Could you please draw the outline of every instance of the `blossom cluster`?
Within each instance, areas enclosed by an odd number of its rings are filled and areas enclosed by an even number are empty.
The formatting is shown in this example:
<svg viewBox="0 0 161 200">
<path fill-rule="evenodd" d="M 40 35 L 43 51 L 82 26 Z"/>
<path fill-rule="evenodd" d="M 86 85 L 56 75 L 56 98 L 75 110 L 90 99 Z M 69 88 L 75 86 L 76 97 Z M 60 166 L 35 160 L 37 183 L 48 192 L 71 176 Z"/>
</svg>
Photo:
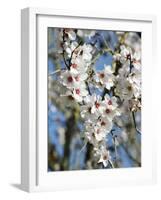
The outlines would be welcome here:
<svg viewBox="0 0 161 200">
<path fill-rule="evenodd" d="M 121 67 L 118 71 L 118 75 L 116 77 L 116 83 L 115 94 L 119 96 L 122 101 L 124 101 L 124 104 L 131 103 L 130 108 L 132 111 L 136 111 L 141 105 L 140 103 L 141 95 L 141 55 L 139 50 L 137 51 L 132 52 L 132 50 L 130 47 L 126 47 L 123 45 L 121 46 L 120 47 L 120 53 L 115 55 L 114 59 L 118 60 L 121 63 Z"/>
<path fill-rule="evenodd" d="M 94 55 L 95 51 L 92 45 L 86 43 L 82 44 L 77 41 L 77 36 L 82 37 L 83 32 L 80 30 L 76 32 L 72 29 L 63 29 L 60 33 L 62 52 L 66 68 L 61 71 L 59 80 L 62 85 L 66 87 L 66 93 L 61 95 L 78 103 L 80 107 L 80 115 L 84 122 L 84 135 L 86 139 L 93 147 L 94 154 L 96 157 L 98 163 L 103 163 L 103 167 L 107 167 L 110 161 L 110 154 L 107 147 L 107 136 L 111 133 L 115 118 L 122 115 L 123 112 L 122 105 L 128 104 L 130 111 L 135 112 L 141 105 L 141 57 L 140 50 L 133 49 L 126 45 L 120 45 L 120 50 L 116 53 L 112 54 L 115 65 L 111 66 L 109 65 L 105 65 L 103 70 L 99 71 L 93 70 L 93 75 L 89 74 L 89 68 L 91 68 L 93 55 Z M 90 90 L 90 84 L 99 89 L 102 89 L 102 93 L 92 92 Z M 91 37 L 96 33 L 94 32 L 90 33 L 86 33 L 86 37 Z"/>
</svg>

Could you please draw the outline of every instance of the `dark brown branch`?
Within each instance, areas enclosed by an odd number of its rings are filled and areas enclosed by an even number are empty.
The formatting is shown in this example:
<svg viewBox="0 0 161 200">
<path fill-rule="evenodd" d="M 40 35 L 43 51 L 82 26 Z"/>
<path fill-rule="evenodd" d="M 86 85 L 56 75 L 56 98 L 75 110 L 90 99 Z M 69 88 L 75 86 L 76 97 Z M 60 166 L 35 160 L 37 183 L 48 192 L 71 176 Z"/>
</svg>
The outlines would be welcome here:
<svg viewBox="0 0 161 200">
<path fill-rule="evenodd" d="M 63 158 L 61 162 L 61 170 L 69 170 L 69 166 L 70 152 L 70 146 L 72 139 L 72 138 L 76 131 L 76 120 L 74 114 L 75 110 L 72 110 L 74 111 L 70 111 L 73 113 L 71 117 L 67 120 L 66 126 L 65 139 L 64 150 L 64 154 Z"/>
<path fill-rule="evenodd" d="M 82 41 L 79 42 L 79 43 L 72 52 L 71 55 L 70 59 L 69 60 L 69 68 L 71 65 L 71 63 L 73 55 L 76 50 L 82 43 Z"/>
<path fill-rule="evenodd" d="M 86 82 L 87 89 L 89 93 L 89 95 L 92 95 L 90 89 L 88 82 L 86 80 L 85 84 Z"/>
<path fill-rule="evenodd" d="M 121 62 L 120 61 L 116 61 L 116 63 L 115 72 L 113 73 L 116 77 L 118 75 L 119 71 L 119 70 L 122 66 Z"/>
<path fill-rule="evenodd" d="M 137 133 L 141 135 L 141 132 L 138 130 L 136 122 L 135 115 L 134 111 L 132 111 L 132 116 L 134 124 L 135 129 L 137 132 Z"/>
<path fill-rule="evenodd" d="M 63 46 L 62 44 L 63 52 L 63 59 L 66 66 L 69 71 L 70 69 L 71 63 L 73 55 L 75 51 L 82 43 L 82 41 L 79 42 L 79 43 L 72 52 L 69 61 L 68 59 L 68 64 L 66 58 L 65 57 L 65 53 L 64 44 L 66 41 L 65 37 L 66 33 L 65 32 L 65 28 L 63 31 Z"/>
<path fill-rule="evenodd" d="M 63 48 L 63 59 L 66 66 L 68 70 L 70 69 L 69 65 L 68 65 L 66 60 L 65 57 L 65 50 Z"/>
<path fill-rule="evenodd" d="M 110 91 L 106 88 L 104 88 L 102 96 L 102 100 L 104 100 L 105 95 Z"/>
<path fill-rule="evenodd" d="M 131 57 L 131 55 L 129 55 L 130 67 L 130 74 L 132 71 L 133 66 L 132 63 L 133 63 Z"/>
<path fill-rule="evenodd" d="M 115 133 L 112 133 L 116 130 L 112 129 L 110 133 L 112 136 L 113 141 L 114 145 L 115 156 L 115 160 L 117 160 L 117 155 L 118 155 L 117 151 L 116 140 L 117 136 L 113 134 Z"/>
<path fill-rule="evenodd" d="M 69 71 L 70 67 L 67 62 L 65 57 L 65 53 L 64 44 L 66 42 L 65 37 L 65 30 L 63 28 L 63 42 L 62 46 L 63 50 L 63 59 L 66 66 Z"/>
<path fill-rule="evenodd" d="M 109 160 L 108 159 L 108 163 L 110 167 L 110 168 L 114 168 L 114 167 L 111 161 Z"/>
</svg>

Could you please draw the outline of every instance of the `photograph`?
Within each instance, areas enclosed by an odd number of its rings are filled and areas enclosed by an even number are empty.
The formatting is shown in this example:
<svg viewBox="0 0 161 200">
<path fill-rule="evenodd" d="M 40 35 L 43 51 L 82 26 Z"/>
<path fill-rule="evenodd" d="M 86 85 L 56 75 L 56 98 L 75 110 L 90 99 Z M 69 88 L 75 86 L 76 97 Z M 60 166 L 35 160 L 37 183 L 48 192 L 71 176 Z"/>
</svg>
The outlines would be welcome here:
<svg viewBox="0 0 161 200">
<path fill-rule="evenodd" d="M 141 32 L 128 31 L 124 30 L 120 31 L 112 30 L 96 30 L 75 28 L 51 27 L 47 27 L 47 39 L 48 50 L 47 54 L 48 60 L 48 68 L 47 81 L 48 99 L 47 104 L 48 112 L 46 117 L 48 122 L 48 153 L 48 159 L 47 163 L 48 167 L 48 172 L 62 171 L 81 170 L 113 169 L 118 168 L 134 168 L 142 166 L 141 157 L 142 136 L 141 125 L 141 111 L 142 104 L 141 100 L 142 94 L 142 71 L 141 56 L 142 36 Z"/>
</svg>

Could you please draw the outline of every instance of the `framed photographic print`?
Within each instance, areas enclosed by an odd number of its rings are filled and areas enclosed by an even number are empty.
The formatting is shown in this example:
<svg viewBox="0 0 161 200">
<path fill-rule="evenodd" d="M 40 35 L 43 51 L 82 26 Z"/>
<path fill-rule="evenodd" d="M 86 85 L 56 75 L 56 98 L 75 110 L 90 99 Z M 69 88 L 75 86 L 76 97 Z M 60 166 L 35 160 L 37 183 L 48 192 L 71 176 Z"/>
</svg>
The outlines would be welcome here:
<svg viewBox="0 0 161 200">
<path fill-rule="evenodd" d="M 154 183 L 156 175 L 155 164 L 155 134 L 152 127 L 155 123 L 152 106 L 152 96 L 149 91 L 152 91 L 153 82 L 152 81 L 151 68 L 155 69 L 155 16 L 142 16 L 102 13 L 94 13 L 32 8 L 22 9 L 21 27 L 22 33 L 21 41 L 22 47 L 22 69 L 21 73 L 22 83 L 21 93 L 22 98 L 21 102 L 22 120 L 21 126 L 22 138 L 21 142 L 22 150 L 22 160 L 21 187 L 27 191 L 48 191 L 65 189 L 107 187 L 112 185 Z"/>
</svg>

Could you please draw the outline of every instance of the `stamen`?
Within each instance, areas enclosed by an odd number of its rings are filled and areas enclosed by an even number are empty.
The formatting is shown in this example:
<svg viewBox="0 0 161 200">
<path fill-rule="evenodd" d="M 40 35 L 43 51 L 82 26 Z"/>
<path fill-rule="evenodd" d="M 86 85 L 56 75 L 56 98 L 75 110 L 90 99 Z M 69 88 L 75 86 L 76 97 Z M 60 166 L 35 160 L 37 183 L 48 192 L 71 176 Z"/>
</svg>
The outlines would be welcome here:
<svg viewBox="0 0 161 200">
<path fill-rule="evenodd" d="M 71 82 L 69 83 L 73 82 L 73 80 L 72 76 L 70 76 L 67 78 L 68 82 Z"/>
</svg>

